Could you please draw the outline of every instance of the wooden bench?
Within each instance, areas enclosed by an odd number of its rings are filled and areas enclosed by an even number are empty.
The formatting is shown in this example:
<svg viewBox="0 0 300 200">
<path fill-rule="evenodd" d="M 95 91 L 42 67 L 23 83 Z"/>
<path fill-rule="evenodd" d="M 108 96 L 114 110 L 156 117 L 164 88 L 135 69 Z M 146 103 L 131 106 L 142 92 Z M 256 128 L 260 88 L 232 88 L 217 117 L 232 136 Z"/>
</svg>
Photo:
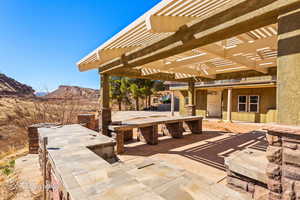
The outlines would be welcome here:
<svg viewBox="0 0 300 200">
<path fill-rule="evenodd" d="M 132 138 L 132 132 L 134 128 L 138 129 L 137 139 L 151 145 L 155 145 L 158 144 L 158 125 L 161 124 L 163 125 L 163 132 L 165 135 L 169 135 L 174 138 L 182 138 L 184 130 L 183 123 L 185 123 L 189 129 L 193 134 L 202 134 L 202 117 L 194 116 L 188 116 L 186 117 L 172 117 L 150 118 L 146 118 L 129 121 L 124 121 L 118 125 L 110 125 L 108 129 L 116 134 L 117 150 L 119 154 L 124 152 L 124 142 Z"/>
</svg>

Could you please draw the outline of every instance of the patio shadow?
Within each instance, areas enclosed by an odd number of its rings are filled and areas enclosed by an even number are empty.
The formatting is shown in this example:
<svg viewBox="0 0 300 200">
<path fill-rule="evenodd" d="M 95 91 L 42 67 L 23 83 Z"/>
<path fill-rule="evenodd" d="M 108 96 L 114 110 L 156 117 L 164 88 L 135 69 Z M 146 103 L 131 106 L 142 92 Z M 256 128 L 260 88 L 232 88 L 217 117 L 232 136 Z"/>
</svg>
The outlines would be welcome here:
<svg viewBox="0 0 300 200">
<path fill-rule="evenodd" d="M 197 134 L 189 134 L 184 136 L 184 138 L 178 139 L 169 138 L 160 140 L 158 145 L 139 144 L 135 146 L 126 146 L 124 155 L 143 156 L 148 157 L 157 154 L 176 154 L 187 158 L 221 170 L 225 170 L 224 162 L 224 158 L 235 152 L 248 148 L 256 149 L 257 150 L 266 151 L 267 146 L 267 142 L 265 140 L 265 133 L 256 131 L 251 132 L 242 134 L 236 134 L 226 133 L 218 131 L 204 131 L 203 134 L 195 135 Z"/>
</svg>

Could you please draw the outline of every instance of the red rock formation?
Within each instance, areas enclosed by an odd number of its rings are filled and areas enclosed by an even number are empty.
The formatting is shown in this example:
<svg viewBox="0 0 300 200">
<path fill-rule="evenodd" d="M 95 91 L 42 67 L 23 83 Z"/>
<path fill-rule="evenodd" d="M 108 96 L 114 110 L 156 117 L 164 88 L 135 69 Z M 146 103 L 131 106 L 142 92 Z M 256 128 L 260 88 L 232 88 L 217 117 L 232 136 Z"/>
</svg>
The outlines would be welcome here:
<svg viewBox="0 0 300 200">
<path fill-rule="evenodd" d="M 34 96 L 34 91 L 31 87 L 21 83 L 1 73 L 0 74 L 0 96 Z"/>
</svg>

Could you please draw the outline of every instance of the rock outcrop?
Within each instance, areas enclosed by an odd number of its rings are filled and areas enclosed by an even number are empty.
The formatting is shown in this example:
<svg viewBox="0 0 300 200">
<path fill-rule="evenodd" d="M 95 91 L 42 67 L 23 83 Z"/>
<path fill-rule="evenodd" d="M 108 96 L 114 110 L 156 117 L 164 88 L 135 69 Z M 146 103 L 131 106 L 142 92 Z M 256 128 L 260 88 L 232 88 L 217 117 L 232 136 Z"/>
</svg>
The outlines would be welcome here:
<svg viewBox="0 0 300 200">
<path fill-rule="evenodd" d="M 21 83 L 9 77 L 8 77 L 4 74 L 0 73 L 0 96 L 34 96 L 34 90 L 29 86 Z"/>
<path fill-rule="evenodd" d="M 59 99 L 64 98 L 83 99 L 98 99 L 99 97 L 99 90 L 92 89 L 90 88 L 84 88 L 76 86 L 72 86 L 61 85 L 59 88 L 43 97 L 48 98 L 54 98 Z"/>
</svg>

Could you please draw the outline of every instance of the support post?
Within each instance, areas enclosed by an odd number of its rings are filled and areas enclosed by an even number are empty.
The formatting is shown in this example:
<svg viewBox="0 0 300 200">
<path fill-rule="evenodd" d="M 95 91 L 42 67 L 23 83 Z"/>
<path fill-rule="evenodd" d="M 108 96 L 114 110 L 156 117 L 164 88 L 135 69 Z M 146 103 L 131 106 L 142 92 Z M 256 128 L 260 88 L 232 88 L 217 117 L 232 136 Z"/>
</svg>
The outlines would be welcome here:
<svg viewBox="0 0 300 200">
<path fill-rule="evenodd" d="M 232 88 L 228 88 L 228 92 L 227 107 L 227 121 L 230 122 L 232 121 L 232 114 L 231 116 L 232 112 L 231 114 L 232 110 Z"/>
<path fill-rule="evenodd" d="M 174 110 L 175 104 L 174 99 L 175 101 L 174 95 L 174 91 L 171 91 L 171 116 L 174 116 Z"/>
<path fill-rule="evenodd" d="M 278 21 L 278 50 L 277 65 L 278 63 L 277 72 L 277 100 L 278 118 L 277 120 L 279 124 L 290 125 L 300 125 L 300 106 L 299 102 L 300 96 L 300 54 L 300 9 L 298 9 L 283 15 L 279 16 Z"/>
<path fill-rule="evenodd" d="M 109 135 L 108 127 L 111 122 L 111 110 L 109 104 L 109 75 L 105 74 L 100 74 L 101 83 L 100 96 L 100 104 L 99 123 L 99 132 L 104 135 Z"/>
<path fill-rule="evenodd" d="M 188 85 L 188 105 L 186 107 L 188 116 L 195 116 L 196 114 L 195 97 L 195 83 L 193 82 L 189 82 Z"/>
<path fill-rule="evenodd" d="M 47 170 L 46 166 L 47 162 L 47 149 L 48 139 L 49 138 L 45 137 L 43 139 L 43 166 L 42 165 L 43 169 L 43 200 L 46 200 L 47 198 L 47 184 L 46 186 L 47 181 L 46 178 L 47 180 L 46 172 L 47 174 L 46 168 Z"/>
<path fill-rule="evenodd" d="M 117 145 L 116 143 L 117 147 L 116 145 L 117 154 L 122 154 L 124 151 L 124 132 L 122 131 L 116 131 L 116 139 Z"/>
</svg>

